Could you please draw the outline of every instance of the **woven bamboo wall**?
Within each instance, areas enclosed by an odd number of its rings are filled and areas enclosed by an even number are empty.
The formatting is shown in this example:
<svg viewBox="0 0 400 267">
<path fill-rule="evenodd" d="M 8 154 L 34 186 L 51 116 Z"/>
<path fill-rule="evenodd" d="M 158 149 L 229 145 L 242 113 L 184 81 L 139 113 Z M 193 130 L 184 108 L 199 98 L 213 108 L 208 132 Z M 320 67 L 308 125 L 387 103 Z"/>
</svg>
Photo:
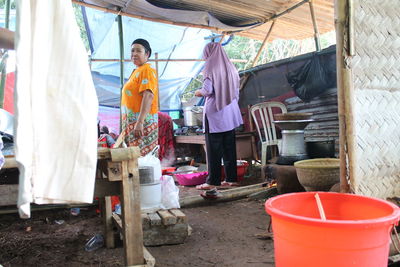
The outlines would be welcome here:
<svg viewBox="0 0 400 267">
<path fill-rule="evenodd" d="M 400 6 L 398 0 L 384 0 L 380 1 L 362 0 L 353 0 L 354 13 L 354 56 L 350 58 L 350 66 L 352 73 L 352 80 L 354 88 L 352 103 L 352 113 L 354 132 L 353 158 L 354 176 L 350 181 L 351 189 L 358 194 L 383 198 L 400 196 Z"/>
</svg>

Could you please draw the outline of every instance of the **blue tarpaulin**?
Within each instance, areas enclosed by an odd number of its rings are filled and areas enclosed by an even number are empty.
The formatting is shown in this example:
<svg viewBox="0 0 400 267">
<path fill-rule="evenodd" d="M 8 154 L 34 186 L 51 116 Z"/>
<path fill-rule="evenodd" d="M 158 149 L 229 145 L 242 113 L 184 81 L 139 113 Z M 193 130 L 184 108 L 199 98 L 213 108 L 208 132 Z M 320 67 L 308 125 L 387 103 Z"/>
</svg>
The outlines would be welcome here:
<svg viewBox="0 0 400 267">
<path fill-rule="evenodd" d="M 122 16 L 124 45 L 124 59 L 130 59 L 131 42 L 139 37 L 148 40 L 152 49 L 151 60 L 157 51 L 159 59 L 200 59 L 204 47 L 209 41 L 204 38 L 212 35 L 210 30 L 177 26 L 153 22 Z M 120 59 L 118 24 L 116 15 L 88 8 L 82 7 L 92 55 L 92 59 Z M 200 61 L 171 61 L 158 63 L 160 106 L 160 110 L 175 110 L 181 108 L 180 96 L 185 88 L 200 71 L 204 63 Z M 94 81 L 99 98 L 100 105 L 112 107 L 119 107 L 120 91 L 120 62 L 105 62 L 93 61 L 91 67 Z M 124 79 L 128 79 L 134 67 L 133 62 L 128 61 L 124 63 Z M 152 67 L 156 68 L 155 62 L 151 61 Z"/>
</svg>

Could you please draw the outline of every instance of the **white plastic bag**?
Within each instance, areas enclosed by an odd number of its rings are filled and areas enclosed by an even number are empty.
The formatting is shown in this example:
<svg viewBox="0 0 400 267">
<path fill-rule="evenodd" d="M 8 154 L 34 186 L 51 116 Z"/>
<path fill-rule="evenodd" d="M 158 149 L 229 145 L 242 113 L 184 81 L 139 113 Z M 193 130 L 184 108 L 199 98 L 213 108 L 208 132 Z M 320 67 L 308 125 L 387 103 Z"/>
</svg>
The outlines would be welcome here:
<svg viewBox="0 0 400 267">
<path fill-rule="evenodd" d="M 167 209 L 180 208 L 179 199 L 179 189 L 175 184 L 174 180 L 172 176 L 164 175 L 161 178 L 161 192 L 162 196 L 161 205 L 163 209 Z"/>
<path fill-rule="evenodd" d="M 151 152 L 144 156 L 138 158 L 138 166 L 140 167 L 145 166 L 149 166 L 153 167 L 154 175 L 154 182 L 159 181 L 162 175 L 161 166 L 160 160 L 155 156 L 155 152 L 156 154 L 158 147 Z"/>
</svg>

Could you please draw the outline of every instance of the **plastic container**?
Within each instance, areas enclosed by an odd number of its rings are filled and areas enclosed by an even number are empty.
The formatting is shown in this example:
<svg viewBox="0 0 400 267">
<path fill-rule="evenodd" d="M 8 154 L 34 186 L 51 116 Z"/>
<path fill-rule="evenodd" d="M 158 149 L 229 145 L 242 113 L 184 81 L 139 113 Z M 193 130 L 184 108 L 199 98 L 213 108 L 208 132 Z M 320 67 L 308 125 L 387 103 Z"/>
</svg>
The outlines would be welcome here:
<svg viewBox="0 0 400 267">
<path fill-rule="evenodd" d="M 141 208 L 143 209 L 156 208 L 160 207 L 161 203 L 161 182 L 159 181 L 154 183 L 148 184 L 141 184 L 140 187 L 140 194 Z"/>
<path fill-rule="evenodd" d="M 166 175 L 166 174 L 174 172 L 176 169 L 176 167 L 163 167 L 162 170 L 162 175 Z"/>
<path fill-rule="evenodd" d="M 326 192 L 318 192 L 326 217 L 326 221 L 321 220 L 315 198 L 315 192 L 305 192 L 280 195 L 266 201 L 265 208 L 272 218 L 272 224 L 274 236 L 275 258 L 276 267 L 285 267 L 289 266 L 306 267 L 320 266 L 329 267 L 356 267 L 374 267 L 387 266 L 390 242 L 390 233 L 394 225 L 398 223 L 400 216 L 400 209 L 394 204 L 378 199 L 356 195 Z"/>
<path fill-rule="evenodd" d="M 185 186 L 190 186 L 199 185 L 205 183 L 207 178 L 208 172 L 197 172 L 199 173 L 180 174 L 175 174 L 176 179 L 177 179 L 179 184 Z"/>
<path fill-rule="evenodd" d="M 91 238 L 85 245 L 85 250 L 89 252 L 96 250 L 104 246 L 104 239 L 103 235 L 99 234 L 97 234 Z"/>
<path fill-rule="evenodd" d="M 248 168 L 249 164 L 247 161 L 243 160 L 237 160 L 237 181 L 239 182 L 243 180 Z M 225 179 L 225 175 L 224 166 L 222 166 L 221 169 L 221 181 L 224 181 Z"/>
<path fill-rule="evenodd" d="M 154 176 L 153 181 L 159 181 L 162 175 L 161 166 L 160 160 L 151 153 L 153 152 L 151 152 L 146 155 L 146 156 L 138 158 L 138 164 L 139 168 L 148 166 L 153 168 L 153 174 Z"/>
</svg>

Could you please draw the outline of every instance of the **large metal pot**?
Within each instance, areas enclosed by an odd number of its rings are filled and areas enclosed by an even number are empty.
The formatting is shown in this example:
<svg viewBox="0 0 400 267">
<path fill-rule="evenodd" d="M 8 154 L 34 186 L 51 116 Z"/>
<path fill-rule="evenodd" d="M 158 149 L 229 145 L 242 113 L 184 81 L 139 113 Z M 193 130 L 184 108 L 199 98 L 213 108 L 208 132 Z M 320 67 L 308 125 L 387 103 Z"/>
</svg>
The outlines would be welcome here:
<svg viewBox="0 0 400 267">
<path fill-rule="evenodd" d="M 309 156 L 311 159 L 318 158 L 334 158 L 335 156 L 335 140 L 329 140 L 325 141 L 310 141 L 306 142 L 307 152 Z"/>
<path fill-rule="evenodd" d="M 184 124 L 186 126 L 201 126 L 202 124 L 202 114 L 203 110 L 202 107 L 198 107 L 190 106 L 189 107 L 185 107 L 183 108 Z"/>
</svg>

